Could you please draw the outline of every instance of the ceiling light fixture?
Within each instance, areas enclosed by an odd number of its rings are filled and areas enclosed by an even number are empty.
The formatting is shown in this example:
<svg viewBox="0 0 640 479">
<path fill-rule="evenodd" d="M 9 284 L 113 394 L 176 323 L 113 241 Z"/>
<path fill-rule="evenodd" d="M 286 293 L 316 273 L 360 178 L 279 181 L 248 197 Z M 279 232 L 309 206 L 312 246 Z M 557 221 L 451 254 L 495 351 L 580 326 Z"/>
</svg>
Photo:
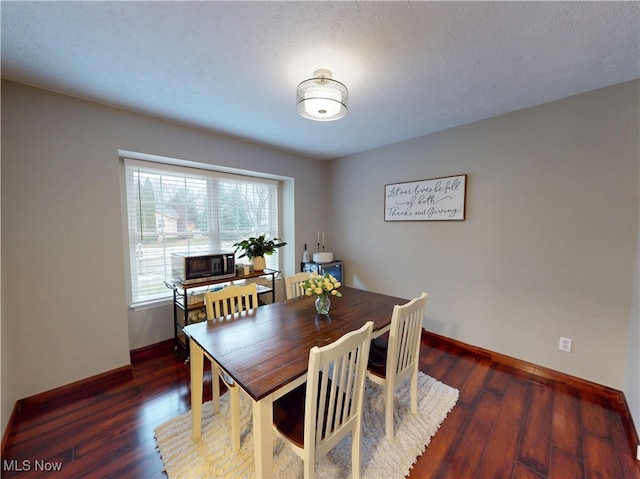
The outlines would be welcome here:
<svg viewBox="0 0 640 479">
<path fill-rule="evenodd" d="M 345 85 L 333 79 L 330 71 L 325 69 L 319 69 L 314 72 L 314 78 L 308 79 L 300 83 L 297 88 L 297 96 L 296 100 L 298 113 L 302 116 L 309 119 L 317 121 L 331 121 L 339 119 L 345 116 L 347 112 L 348 89 Z"/>
</svg>

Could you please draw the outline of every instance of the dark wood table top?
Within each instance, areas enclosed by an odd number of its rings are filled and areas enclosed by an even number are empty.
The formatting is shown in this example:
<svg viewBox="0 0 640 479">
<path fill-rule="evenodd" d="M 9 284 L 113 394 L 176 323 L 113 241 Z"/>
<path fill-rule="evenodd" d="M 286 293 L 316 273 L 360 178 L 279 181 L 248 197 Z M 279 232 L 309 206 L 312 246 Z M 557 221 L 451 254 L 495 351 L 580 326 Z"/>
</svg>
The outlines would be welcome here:
<svg viewBox="0 0 640 479">
<path fill-rule="evenodd" d="M 323 346 L 336 340 L 346 333 L 359 328 L 368 321 L 374 321 L 374 333 L 390 324 L 394 305 L 407 303 L 406 299 L 389 296 L 348 287 L 342 287 L 343 298 L 332 297 L 329 317 L 317 315 L 314 304 L 315 296 L 298 298 L 266 305 L 247 312 L 237 314 L 222 321 L 207 321 L 190 325 L 184 329 L 190 340 L 194 341 L 222 367 L 254 400 L 258 401 L 307 372 L 309 350 L 314 346 Z"/>
</svg>

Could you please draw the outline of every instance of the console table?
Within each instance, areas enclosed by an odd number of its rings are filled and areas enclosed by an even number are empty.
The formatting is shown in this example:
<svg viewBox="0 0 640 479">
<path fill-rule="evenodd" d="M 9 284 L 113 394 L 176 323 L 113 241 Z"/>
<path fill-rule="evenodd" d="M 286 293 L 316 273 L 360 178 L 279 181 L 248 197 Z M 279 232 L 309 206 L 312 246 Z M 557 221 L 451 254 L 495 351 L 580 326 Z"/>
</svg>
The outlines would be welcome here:
<svg viewBox="0 0 640 479">
<path fill-rule="evenodd" d="M 271 303 L 275 303 L 275 278 L 279 271 L 266 269 L 259 272 L 254 272 L 242 275 L 238 275 L 231 278 L 215 279 L 194 284 L 187 284 L 173 280 L 164 284 L 173 291 L 173 306 L 175 350 L 184 351 L 187 355 L 187 362 L 189 358 L 189 338 L 184 332 L 184 328 L 189 325 L 206 320 L 206 311 L 204 301 L 204 292 L 213 291 L 229 285 L 255 278 L 267 278 L 269 286 L 257 284 L 259 302 L 264 304 L 260 299 L 261 295 L 271 294 Z"/>
</svg>

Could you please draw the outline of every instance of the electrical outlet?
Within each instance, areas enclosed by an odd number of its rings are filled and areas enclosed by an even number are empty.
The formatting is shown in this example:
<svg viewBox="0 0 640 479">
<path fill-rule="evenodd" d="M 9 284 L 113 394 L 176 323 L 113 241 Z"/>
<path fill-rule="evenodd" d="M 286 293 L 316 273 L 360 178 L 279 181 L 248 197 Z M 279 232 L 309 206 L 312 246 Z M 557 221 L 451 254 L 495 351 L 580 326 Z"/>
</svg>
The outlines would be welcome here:
<svg viewBox="0 0 640 479">
<path fill-rule="evenodd" d="M 570 353 L 572 349 L 572 339 L 563 337 L 560 337 L 559 346 L 559 350 Z"/>
</svg>

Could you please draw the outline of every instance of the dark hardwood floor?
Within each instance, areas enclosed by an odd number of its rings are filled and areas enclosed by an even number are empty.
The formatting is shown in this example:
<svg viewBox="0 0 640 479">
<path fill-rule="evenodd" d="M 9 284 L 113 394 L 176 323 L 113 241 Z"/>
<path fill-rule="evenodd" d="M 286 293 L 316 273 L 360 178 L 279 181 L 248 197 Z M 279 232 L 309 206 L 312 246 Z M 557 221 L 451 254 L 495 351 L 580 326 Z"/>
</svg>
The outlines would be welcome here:
<svg viewBox="0 0 640 479">
<path fill-rule="evenodd" d="M 625 406 L 607 394 L 600 394 L 597 388 L 581 388 L 570 382 L 556 382 L 492 360 L 488 357 L 424 335 L 420 369 L 433 377 L 460 390 L 459 401 L 412 470 L 409 478 L 479 478 L 532 478 L 593 479 L 640 478 L 640 464 L 633 459 Z M 2 455 L 2 477 L 34 478 L 39 477 L 81 478 L 164 478 L 162 461 L 155 445 L 153 429 L 170 418 L 189 411 L 190 396 L 188 369 L 173 351 L 169 342 L 132 355 L 133 377 L 111 381 L 96 391 L 91 388 L 32 402 L 14 415 Z"/>
</svg>

